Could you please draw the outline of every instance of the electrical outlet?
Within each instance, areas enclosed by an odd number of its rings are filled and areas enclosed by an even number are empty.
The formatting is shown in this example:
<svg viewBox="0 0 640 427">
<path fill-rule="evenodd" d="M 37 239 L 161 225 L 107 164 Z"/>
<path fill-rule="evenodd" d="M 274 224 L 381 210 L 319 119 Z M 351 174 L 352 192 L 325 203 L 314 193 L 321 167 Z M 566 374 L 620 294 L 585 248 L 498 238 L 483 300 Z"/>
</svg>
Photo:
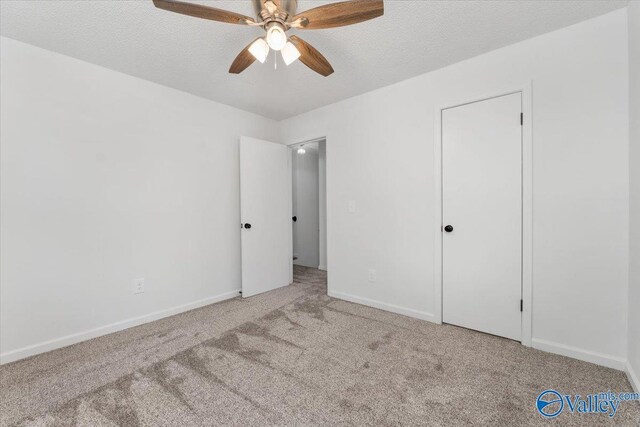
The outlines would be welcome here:
<svg viewBox="0 0 640 427">
<path fill-rule="evenodd" d="M 377 278 L 377 273 L 375 269 L 370 269 L 368 272 L 368 281 L 371 282 L 376 282 Z"/>
<path fill-rule="evenodd" d="M 134 281 L 134 285 L 133 292 L 135 294 L 139 294 L 144 293 L 145 289 L 145 283 L 144 278 L 139 278 Z"/>
</svg>

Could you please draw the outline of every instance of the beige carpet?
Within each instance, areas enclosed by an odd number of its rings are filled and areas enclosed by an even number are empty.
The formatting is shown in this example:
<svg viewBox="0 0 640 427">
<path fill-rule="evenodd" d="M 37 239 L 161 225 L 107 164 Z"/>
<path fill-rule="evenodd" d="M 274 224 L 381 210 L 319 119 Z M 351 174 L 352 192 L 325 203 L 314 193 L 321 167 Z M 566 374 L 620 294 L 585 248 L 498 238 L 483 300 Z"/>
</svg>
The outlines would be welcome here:
<svg viewBox="0 0 640 427">
<path fill-rule="evenodd" d="M 83 426 L 353 425 L 506 426 L 529 425 L 616 425 L 637 426 L 640 419 L 640 404 L 624 403 L 613 420 L 601 415 L 562 414 L 553 422 L 542 418 L 535 409 L 535 399 L 543 389 L 554 388 L 565 393 L 584 394 L 603 391 L 632 391 L 622 372 L 526 348 L 515 342 L 451 326 L 441 326 L 326 297 L 325 274 L 314 269 L 296 268 L 294 285 L 245 300 L 238 298 L 0 367 L 0 425 Z"/>
</svg>

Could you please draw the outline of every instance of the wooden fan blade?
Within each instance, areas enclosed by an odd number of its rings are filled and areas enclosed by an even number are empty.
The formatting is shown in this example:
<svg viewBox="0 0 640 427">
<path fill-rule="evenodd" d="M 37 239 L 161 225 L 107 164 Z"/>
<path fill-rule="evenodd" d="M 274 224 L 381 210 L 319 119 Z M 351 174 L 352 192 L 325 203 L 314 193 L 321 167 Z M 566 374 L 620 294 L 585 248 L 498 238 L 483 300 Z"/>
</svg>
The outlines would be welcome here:
<svg viewBox="0 0 640 427">
<path fill-rule="evenodd" d="M 305 17 L 300 17 L 292 21 L 287 22 L 288 27 L 303 29 L 307 26 L 309 22 L 307 18 Z"/>
<path fill-rule="evenodd" d="M 297 48 L 301 55 L 300 60 L 308 67 L 318 73 L 326 77 L 332 74 L 334 71 L 331 65 L 321 53 L 308 43 L 296 36 L 294 35 L 289 37 L 289 41 Z"/>
<path fill-rule="evenodd" d="M 250 25 L 256 23 L 254 19 L 240 14 L 197 4 L 188 3 L 175 0 L 153 0 L 154 5 L 158 8 L 181 14 L 215 21 L 235 24 Z"/>
<path fill-rule="evenodd" d="M 294 22 L 300 19 L 300 29 L 323 29 L 350 25 L 376 18 L 384 14 L 384 7 L 383 0 L 353 0 L 321 6 L 298 14 L 291 20 Z M 305 18 L 309 21 L 306 26 L 301 18 Z"/>
<path fill-rule="evenodd" d="M 228 73 L 239 74 L 251 65 L 256 59 L 249 51 L 250 46 L 258 39 L 255 39 L 240 52 L 233 62 Z"/>
</svg>

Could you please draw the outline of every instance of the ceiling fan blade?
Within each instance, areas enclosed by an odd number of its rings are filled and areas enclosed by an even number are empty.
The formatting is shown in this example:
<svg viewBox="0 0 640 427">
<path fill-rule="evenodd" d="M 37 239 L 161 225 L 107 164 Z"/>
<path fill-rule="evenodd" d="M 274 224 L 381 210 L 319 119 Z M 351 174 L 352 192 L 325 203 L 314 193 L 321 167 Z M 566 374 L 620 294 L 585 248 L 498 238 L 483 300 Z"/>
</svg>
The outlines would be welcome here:
<svg viewBox="0 0 640 427">
<path fill-rule="evenodd" d="M 334 71 L 331 65 L 321 53 L 308 43 L 296 36 L 294 35 L 289 37 L 289 41 L 297 48 L 301 55 L 300 60 L 308 67 L 318 73 L 326 77 L 332 74 Z"/>
<path fill-rule="evenodd" d="M 252 64 L 256 59 L 249 51 L 250 46 L 258 39 L 256 39 L 244 48 L 238 55 L 233 62 L 229 70 L 229 73 L 238 74 L 242 72 Z"/>
<path fill-rule="evenodd" d="M 329 4 L 302 12 L 293 17 L 291 21 L 299 23 L 301 29 L 323 29 L 350 25 L 376 18 L 384 14 L 384 5 L 383 0 L 352 0 L 343 2 Z M 301 18 L 305 18 L 309 21 L 306 26 Z"/>
<path fill-rule="evenodd" d="M 177 13 L 190 16 L 216 21 L 235 24 L 247 25 L 251 25 L 256 23 L 254 19 L 237 13 L 202 5 L 183 2 L 175 0 L 153 0 L 154 5 L 158 8 Z"/>
<path fill-rule="evenodd" d="M 305 17 L 299 17 L 294 20 L 286 23 L 289 27 L 303 29 L 307 26 L 309 22 L 307 18 Z"/>
</svg>

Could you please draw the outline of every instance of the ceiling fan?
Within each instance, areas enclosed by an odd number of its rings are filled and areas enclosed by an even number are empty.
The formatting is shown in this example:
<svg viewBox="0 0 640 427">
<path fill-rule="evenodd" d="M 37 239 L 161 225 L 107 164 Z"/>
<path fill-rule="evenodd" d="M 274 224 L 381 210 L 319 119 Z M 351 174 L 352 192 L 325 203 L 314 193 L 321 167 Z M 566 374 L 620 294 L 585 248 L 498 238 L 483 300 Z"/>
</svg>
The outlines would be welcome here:
<svg viewBox="0 0 640 427">
<path fill-rule="evenodd" d="M 259 37 L 246 46 L 234 60 L 229 70 L 230 73 L 239 74 L 257 60 L 264 64 L 270 50 L 280 51 L 287 66 L 299 58 L 309 68 L 326 77 L 335 71 L 323 55 L 311 45 L 295 35 L 287 36 L 286 32 L 290 29 L 323 29 L 351 25 L 384 15 L 383 0 L 353 0 L 329 4 L 298 13 L 296 13 L 297 0 L 252 0 L 257 17 L 254 19 L 237 13 L 202 5 L 172 0 L 153 0 L 154 5 L 158 8 L 190 16 L 216 21 L 235 24 L 262 27 L 266 32 L 265 37 Z"/>
</svg>

